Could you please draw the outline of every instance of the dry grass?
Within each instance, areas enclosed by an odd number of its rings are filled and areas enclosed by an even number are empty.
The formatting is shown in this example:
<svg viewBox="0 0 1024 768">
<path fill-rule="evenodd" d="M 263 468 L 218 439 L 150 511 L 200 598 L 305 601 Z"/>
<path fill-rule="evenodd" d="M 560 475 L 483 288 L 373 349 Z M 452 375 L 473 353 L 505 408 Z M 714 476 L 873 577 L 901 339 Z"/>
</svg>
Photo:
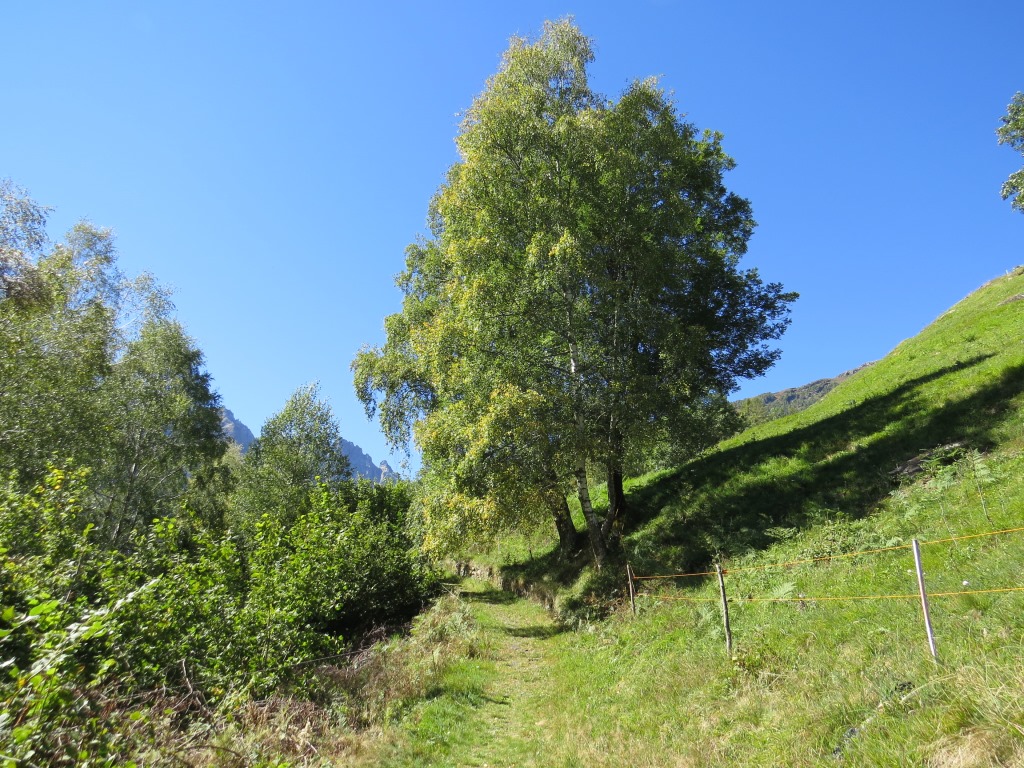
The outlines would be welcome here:
<svg viewBox="0 0 1024 768">
<path fill-rule="evenodd" d="M 261 701 L 244 698 L 223 704 L 218 710 L 195 711 L 197 703 L 166 699 L 148 701 L 138 709 L 137 732 L 147 732 L 135 742 L 146 745 L 136 750 L 135 759 L 139 766 L 248 768 L 376 765 L 399 734 L 393 726 L 410 707 L 432 694 L 452 663 L 481 653 L 480 633 L 466 606 L 454 597 L 445 597 L 418 618 L 407 635 L 382 640 L 346 658 L 343 664 L 324 664 L 310 677 L 318 681 L 315 690 L 288 691 Z"/>
</svg>

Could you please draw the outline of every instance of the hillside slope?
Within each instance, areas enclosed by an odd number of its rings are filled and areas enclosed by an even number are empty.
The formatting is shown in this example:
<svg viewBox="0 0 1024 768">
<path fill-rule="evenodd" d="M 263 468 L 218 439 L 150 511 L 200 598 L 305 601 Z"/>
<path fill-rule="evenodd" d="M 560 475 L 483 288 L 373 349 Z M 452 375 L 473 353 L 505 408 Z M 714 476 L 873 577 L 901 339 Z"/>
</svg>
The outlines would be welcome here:
<svg viewBox="0 0 1024 768">
<path fill-rule="evenodd" d="M 806 411 L 755 427 L 678 470 L 637 478 L 627 487 L 635 518 L 624 540 L 624 555 L 640 576 L 698 575 L 640 581 L 637 617 L 629 612 L 623 565 L 573 571 L 548 555 L 515 562 L 516 542 L 503 542 L 504 580 L 524 583 L 554 599 L 563 619 L 585 630 L 559 640 L 559 660 L 550 670 L 546 765 L 856 765 L 973 766 L 1024 765 L 1024 520 L 1024 270 L 1018 269 L 976 291 L 876 364 L 855 374 Z M 921 544 L 939 661 L 932 660 L 923 624 L 911 544 L 916 537 Z M 717 580 L 705 574 L 716 560 L 725 567 L 734 649 L 726 653 Z"/>
<path fill-rule="evenodd" d="M 1024 428 L 1021 418 L 1024 388 L 1024 302 L 1016 299 L 1024 290 L 1024 269 L 1019 268 L 965 298 L 913 338 L 902 343 L 884 359 L 852 376 L 807 410 L 753 428 L 721 444 L 715 451 L 673 472 L 635 481 L 632 498 L 642 522 L 632 530 L 627 547 L 630 556 L 646 569 L 706 564 L 714 553 L 736 555 L 758 550 L 789 534 L 776 528 L 803 530 L 818 524 L 862 518 L 877 510 L 913 465 L 942 460 L 942 454 L 1020 450 Z"/>
<path fill-rule="evenodd" d="M 536 606 L 509 592 L 468 581 L 418 619 L 407 640 L 392 639 L 325 677 L 347 680 L 364 676 L 378 715 L 361 717 L 375 726 L 355 731 L 340 725 L 310 736 L 310 718 L 290 715 L 281 732 L 242 729 L 228 752 L 241 755 L 257 737 L 302 745 L 296 764 L 321 764 L 334 749 L 341 764 L 385 766 L 625 766 L 704 768 L 726 766 L 924 766 L 928 768 L 1024 767 L 1024 343 L 1024 269 L 982 287 L 881 361 L 857 373 L 807 410 L 751 429 L 675 471 L 634 479 L 628 486 L 633 525 L 626 533 L 623 554 L 639 576 L 635 615 L 629 606 L 625 562 L 610 563 L 599 573 L 584 562 L 560 563 L 546 534 L 507 539 L 485 556 L 505 584 L 554 604 L 563 625 L 552 626 Z M 912 543 L 919 539 L 938 659 L 932 657 L 922 617 Z M 727 649 L 716 565 L 723 566 L 733 646 Z"/>
<path fill-rule="evenodd" d="M 820 400 L 841 383 L 872 363 L 866 363 L 853 370 L 844 372 L 835 377 L 822 379 L 797 387 L 793 387 L 777 392 L 765 393 L 733 402 L 734 406 L 743 417 L 746 424 L 751 427 L 804 410 Z"/>
</svg>

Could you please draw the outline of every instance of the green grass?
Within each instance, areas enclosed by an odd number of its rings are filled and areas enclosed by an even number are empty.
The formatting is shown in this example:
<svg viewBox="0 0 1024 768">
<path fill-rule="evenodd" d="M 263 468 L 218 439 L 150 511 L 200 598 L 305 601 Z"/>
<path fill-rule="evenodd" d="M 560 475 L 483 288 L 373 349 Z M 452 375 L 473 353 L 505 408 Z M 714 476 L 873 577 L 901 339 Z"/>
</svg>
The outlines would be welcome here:
<svg viewBox="0 0 1024 768">
<path fill-rule="evenodd" d="M 1006 301 L 1024 293 L 1024 271 L 1019 270 L 980 289 L 878 363 L 857 373 L 807 410 L 748 430 L 684 466 L 627 481 L 630 519 L 620 557 L 598 572 L 583 555 L 574 562 L 558 562 L 550 534 L 540 531 L 509 538 L 474 559 L 495 582 L 464 581 L 460 599 L 448 598 L 418 621 L 409 638 L 393 640 L 369 656 L 372 672 L 340 671 L 359 682 L 359 697 L 369 708 L 354 731 L 325 730 L 320 751 L 293 752 L 293 763 L 392 766 L 641 766 L 923 766 L 941 768 L 1024 765 L 1024 591 L 932 598 L 932 612 L 940 663 L 930 657 L 917 598 L 841 602 L 816 599 L 828 596 L 913 595 L 917 587 L 912 554 L 907 548 L 780 567 L 773 564 L 922 542 L 926 580 L 931 593 L 1023 586 L 1024 532 L 938 543 L 938 539 L 1024 525 L 1024 301 Z M 645 582 L 636 617 L 629 611 L 623 567 L 627 559 L 641 575 L 707 570 L 716 560 L 726 565 L 734 648 L 726 653 L 716 579 L 703 577 Z M 745 597 L 802 597 L 795 602 L 752 602 Z"/>
<path fill-rule="evenodd" d="M 398 768 L 407 766 L 502 765 L 545 765 L 540 749 L 544 729 L 538 723 L 538 704 L 549 692 L 549 672 L 555 660 L 549 651 L 561 632 L 541 606 L 479 581 L 469 580 L 463 583 L 462 596 L 479 629 L 483 651 L 478 657 L 449 666 L 435 690 L 409 711 L 398 728 L 389 734 L 389 745 L 374 756 L 373 764 Z"/>
<path fill-rule="evenodd" d="M 914 599 L 839 602 L 733 603 L 734 652 L 726 654 L 716 583 L 706 577 L 656 583 L 662 596 L 696 598 L 697 602 L 673 602 L 644 595 L 637 618 L 628 613 L 620 562 L 597 572 L 583 561 L 560 565 L 540 535 L 507 541 L 488 557 L 507 585 L 535 588 L 577 630 L 551 637 L 546 652 L 546 684 L 530 691 L 517 715 L 544 724 L 531 747 L 491 754 L 492 762 L 474 762 L 482 739 L 478 718 L 491 705 L 482 699 L 451 715 L 473 734 L 434 764 L 589 766 L 838 765 L 979 766 L 1024 764 L 1024 592 L 932 599 L 940 665 L 929 656 L 919 605 Z M 626 487 L 633 515 L 622 553 L 640 574 L 705 570 L 717 558 L 733 569 L 831 555 L 1024 525 L 1024 301 L 1010 300 L 1024 291 L 1020 269 L 983 287 L 876 364 L 857 373 L 808 410 L 749 430 L 681 468 L 634 479 Z M 917 587 L 910 550 L 902 549 L 853 558 L 728 574 L 727 585 L 733 597 L 913 594 Z M 931 592 L 1023 586 L 1024 533 L 924 545 L 925 575 Z M 482 690 L 501 685 L 507 671 L 496 665 Z"/>
<path fill-rule="evenodd" d="M 908 461 L 956 442 L 962 455 L 974 451 L 993 459 L 1018 452 L 1024 443 L 1024 423 L 1020 416 L 1024 402 L 1024 302 L 1001 303 L 1024 290 L 1024 277 L 1017 273 L 993 282 L 954 307 L 915 338 L 904 342 L 885 359 L 853 376 L 808 410 L 749 430 L 675 472 L 637 479 L 629 498 L 638 514 L 626 542 L 626 553 L 638 571 L 696 569 L 718 555 L 732 557 L 759 552 L 796 531 L 809 531 L 824 523 L 849 522 L 875 514 L 897 487 L 893 472 Z"/>
</svg>

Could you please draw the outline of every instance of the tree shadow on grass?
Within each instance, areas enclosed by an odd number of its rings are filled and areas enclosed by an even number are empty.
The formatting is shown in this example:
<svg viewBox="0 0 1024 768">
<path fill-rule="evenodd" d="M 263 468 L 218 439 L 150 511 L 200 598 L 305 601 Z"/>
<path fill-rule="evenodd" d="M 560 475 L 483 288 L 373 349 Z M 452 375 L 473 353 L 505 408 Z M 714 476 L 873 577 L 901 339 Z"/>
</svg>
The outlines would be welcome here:
<svg viewBox="0 0 1024 768">
<path fill-rule="evenodd" d="M 628 496 L 633 513 L 626 546 L 629 558 L 642 573 L 662 573 L 673 570 L 695 570 L 707 564 L 716 553 L 733 554 L 765 547 L 774 540 L 768 530 L 776 526 L 803 527 L 830 517 L 859 518 L 871 512 L 897 482 L 891 470 L 924 451 L 955 442 L 983 451 L 993 446 L 992 430 L 1001 422 L 1011 399 L 1024 391 L 1024 365 L 1009 366 L 968 396 L 939 403 L 921 390 L 926 384 L 984 363 L 991 354 L 962 361 L 908 381 L 883 394 L 865 399 L 837 414 L 780 435 L 750 441 L 706 456 Z"/>
<path fill-rule="evenodd" d="M 492 696 L 482 692 L 461 690 L 441 684 L 432 686 L 424 693 L 423 700 L 430 701 L 443 697 L 470 707 L 477 708 L 487 704 L 492 704 L 506 706 L 510 705 L 510 700 L 507 696 L 498 697 Z"/>
<path fill-rule="evenodd" d="M 550 585 L 567 586 L 573 583 L 582 569 L 592 562 L 586 529 L 582 529 L 579 540 L 580 548 L 572 558 L 563 558 L 556 543 L 546 553 L 537 553 L 532 560 L 502 566 L 501 573 L 503 582 L 512 585 L 531 585 L 545 582 Z"/>
<path fill-rule="evenodd" d="M 525 627 L 508 627 L 504 629 L 505 634 L 513 637 L 539 639 L 549 639 L 557 636 L 565 632 L 565 628 L 560 626 L 545 624 Z"/>
<path fill-rule="evenodd" d="M 507 605 L 515 602 L 518 598 L 512 593 L 502 590 L 488 588 L 482 591 L 463 591 L 461 594 L 462 599 L 472 602 L 484 603 L 494 605 Z"/>
</svg>

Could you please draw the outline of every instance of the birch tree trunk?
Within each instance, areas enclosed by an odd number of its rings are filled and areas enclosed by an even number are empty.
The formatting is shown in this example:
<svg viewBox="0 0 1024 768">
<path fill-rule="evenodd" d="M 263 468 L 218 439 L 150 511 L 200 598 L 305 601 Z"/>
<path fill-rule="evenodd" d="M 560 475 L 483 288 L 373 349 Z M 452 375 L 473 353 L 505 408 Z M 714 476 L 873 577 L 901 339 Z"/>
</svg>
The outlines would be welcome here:
<svg viewBox="0 0 1024 768">
<path fill-rule="evenodd" d="M 581 463 L 576 470 L 575 475 L 577 480 L 578 494 L 583 514 L 588 526 L 588 532 L 597 566 L 600 568 L 606 557 L 607 549 L 600 521 L 593 508 L 589 494 L 588 481 L 585 465 Z"/>
</svg>

